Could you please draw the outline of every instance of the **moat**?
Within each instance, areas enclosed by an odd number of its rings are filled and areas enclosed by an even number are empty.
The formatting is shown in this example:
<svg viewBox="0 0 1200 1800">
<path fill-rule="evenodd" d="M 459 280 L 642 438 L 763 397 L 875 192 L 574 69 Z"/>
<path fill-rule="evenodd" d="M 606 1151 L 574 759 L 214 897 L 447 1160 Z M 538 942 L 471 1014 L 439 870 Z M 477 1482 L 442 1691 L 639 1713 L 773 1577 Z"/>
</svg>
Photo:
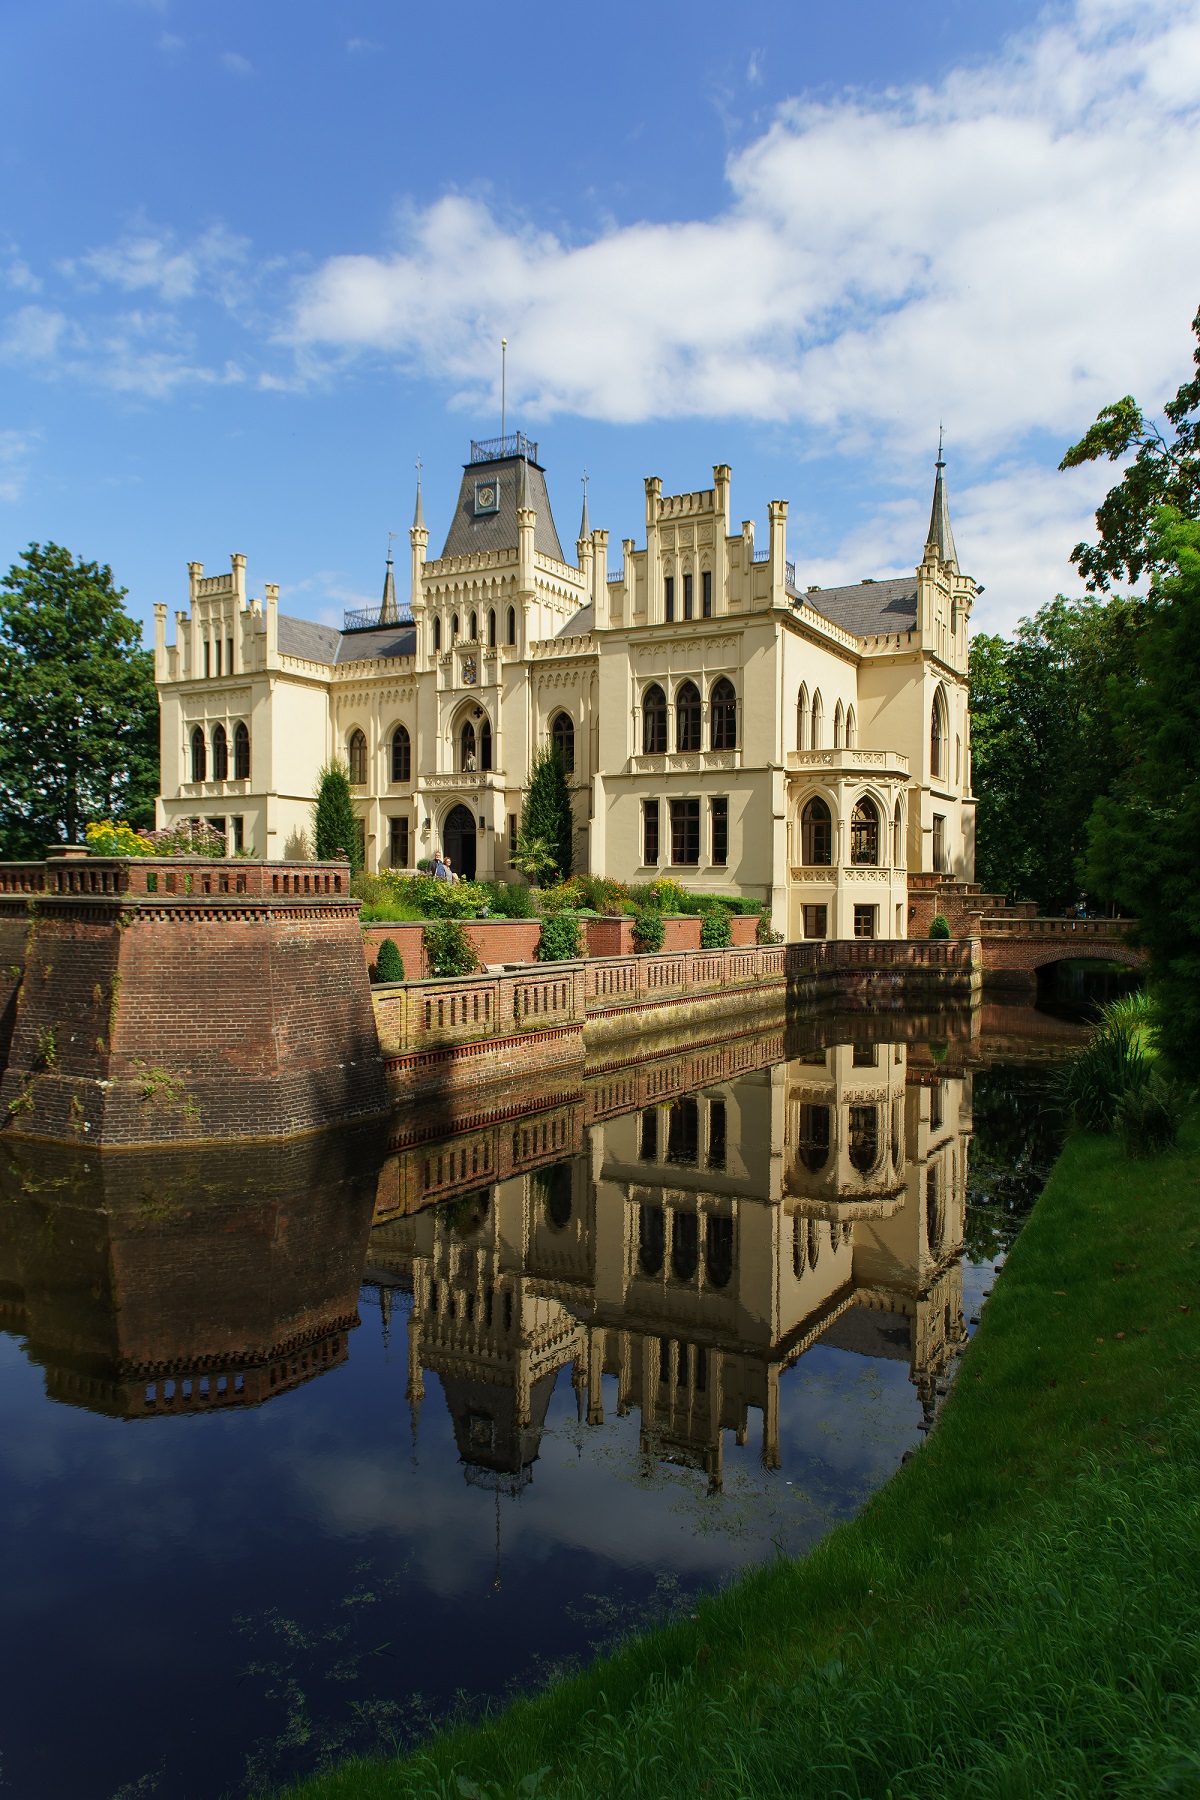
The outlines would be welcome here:
<svg viewBox="0 0 1200 1800">
<path fill-rule="evenodd" d="M 1080 1029 L 1045 1010 L 987 1005 L 972 1012 L 848 1014 L 729 1040 L 591 1078 L 584 1091 L 441 1118 L 416 1105 L 383 1125 L 280 1147 L 93 1156 L 33 1143 L 0 1146 L 0 1406 L 4 1706 L 0 1771 L 11 1792 L 47 1800 L 206 1799 L 263 1792 L 336 1751 L 409 1742 L 428 1720 L 547 1679 L 763 1556 L 801 1551 L 860 1505 L 929 1431 L 994 1275 L 1058 1148 L 1045 1102 L 1048 1071 Z"/>
</svg>

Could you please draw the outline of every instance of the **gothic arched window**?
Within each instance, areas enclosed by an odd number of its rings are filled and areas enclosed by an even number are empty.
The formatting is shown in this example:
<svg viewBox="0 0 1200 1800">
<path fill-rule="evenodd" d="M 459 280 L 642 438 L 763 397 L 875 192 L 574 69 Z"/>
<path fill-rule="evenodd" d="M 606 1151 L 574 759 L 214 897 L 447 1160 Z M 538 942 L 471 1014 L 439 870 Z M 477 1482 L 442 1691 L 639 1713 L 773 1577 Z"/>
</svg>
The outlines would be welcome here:
<svg viewBox="0 0 1200 1800">
<path fill-rule="evenodd" d="M 857 725 L 854 707 L 850 706 L 847 711 L 845 723 L 845 748 L 853 748 L 857 746 Z"/>
<path fill-rule="evenodd" d="M 660 685 L 654 683 L 645 691 L 642 704 L 643 720 L 643 752 L 661 754 L 667 751 L 667 709 L 665 693 Z"/>
<path fill-rule="evenodd" d="M 799 1123 L 799 1156 L 802 1163 L 809 1172 L 816 1173 L 825 1167 L 829 1157 L 831 1144 L 830 1111 L 829 1106 L 806 1104 L 801 1105 Z"/>
<path fill-rule="evenodd" d="M 394 783 L 408 783 L 411 779 L 411 743 L 409 733 L 403 725 L 399 725 L 394 731 L 391 742 L 391 778 Z"/>
<path fill-rule="evenodd" d="M 193 782 L 204 782 L 207 777 L 207 748 L 204 730 L 198 726 L 193 729 L 191 740 L 191 778 Z"/>
<path fill-rule="evenodd" d="M 515 646 L 517 640 L 516 635 L 516 615 L 514 607 L 509 607 L 507 613 L 507 634 L 506 641 L 509 646 Z"/>
<path fill-rule="evenodd" d="M 710 697 L 710 744 L 713 749 L 735 749 L 737 742 L 737 706 L 735 690 L 727 679 L 723 678 L 713 688 Z"/>
<path fill-rule="evenodd" d="M 895 804 L 893 826 L 893 866 L 899 868 L 904 865 L 904 840 L 902 808 L 898 799 Z"/>
<path fill-rule="evenodd" d="M 879 1133 L 878 1110 L 875 1105 L 858 1105 L 849 1107 L 849 1158 L 852 1165 L 859 1173 L 867 1174 L 873 1170 L 878 1159 L 879 1149 Z"/>
<path fill-rule="evenodd" d="M 676 695 L 676 749 L 680 752 L 693 752 L 702 749 L 702 712 L 700 694 L 694 683 L 687 681 L 682 684 Z"/>
<path fill-rule="evenodd" d="M 440 618 L 435 618 L 433 622 L 433 649 L 435 653 L 440 652 L 442 644 L 442 627 Z"/>
<path fill-rule="evenodd" d="M 832 861 L 832 822 L 829 807 L 821 797 L 814 797 L 804 807 L 801 818 L 802 862 L 809 866 L 829 866 Z"/>
<path fill-rule="evenodd" d="M 935 696 L 931 711 L 930 734 L 930 771 L 932 776 L 941 777 L 943 770 L 943 747 L 945 736 L 945 726 L 942 697 L 940 691 Z"/>
<path fill-rule="evenodd" d="M 251 771 L 250 752 L 250 735 L 245 722 L 239 722 L 235 728 L 234 743 L 234 771 L 235 779 L 243 780 L 249 779 Z"/>
<path fill-rule="evenodd" d="M 496 631 L 496 617 L 495 608 L 489 610 L 488 619 L 488 646 L 494 648 L 496 645 L 497 640 Z"/>
<path fill-rule="evenodd" d="M 567 774 L 573 773 L 575 764 L 574 739 L 574 725 L 570 715 L 561 711 L 554 716 L 551 727 L 551 741 L 561 759 L 564 770 Z"/>
<path fill-rule="evenodd" d="M 460 735 L 460 770 L 465 771 L 474 771 L 477 767 L 477 751 L 475 725 L 469 720 L 462 725 Z"/>
<path fill-rule="evenodd" d="M 367 780 L 367 742 L 365 736 L 361 730 L 356 729 L 349 738 L 348 749 L 349 777 L 351 783 L 355 785 L 365 785 Z"/>
<path fill-rule="evenodd" d="M 811 748 L 815 750 L 822 747 L 823 729 L 823 706 L 819 689 L 813 696 L 811 716 Z"/>
<path fill-rule="evenodd" d="M 213 730 L 212 748 L 213 780 L 225 781 L 228 777 L 228 740 L 225 727 L 219 723 Z"/>
<path fill-rule="evenodd" d="M 864 795 L 854 807 L 851 825 L 851 860 L 852 864 L 879 865 L 879 813 L 872 798 Z"/>
<path fill-rule="evenodd" d="M 835 711 L 833 729 L 833 748 L 842 747 L 843 737 L 843 710 L 840 700 Z"/>
<path fill-rule="evenodd" d="M 473 642 L 477 640 L 478 633 L 477 626 L 477 615 L 473 610 L 470 615 L 469 624 L 469 640 Z"/>
<path fill-rule="evenodd" d="M 797 700 L 796 748 L 799 752 L 809 749 L 809 699 L 806 685 L 802 685 Z"/>
<path fill-rule="evenodd" d="M 485 717 L 480 728 L 480 768 L 484 771 L 490 771 L 493 765 L 492 732 L 490 721 Z"/>
</svg>

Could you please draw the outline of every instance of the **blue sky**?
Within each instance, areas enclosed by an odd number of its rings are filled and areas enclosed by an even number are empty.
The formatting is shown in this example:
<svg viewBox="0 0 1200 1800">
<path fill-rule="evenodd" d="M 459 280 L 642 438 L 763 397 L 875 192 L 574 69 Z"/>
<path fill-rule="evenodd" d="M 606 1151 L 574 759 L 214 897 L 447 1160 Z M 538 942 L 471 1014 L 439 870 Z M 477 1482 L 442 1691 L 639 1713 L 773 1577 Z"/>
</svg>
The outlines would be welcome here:
<svg viewBox="0 0 1200 1800">
<path fill-rule="evenodd" d="M 1053 472 L 1062 451 L 1105 402 L 1129 390 L 1157 405 L 1190 368 L 1189 322 L 1200 301 L 1200 0 L 1080 0 L 1043 9 L 1020 0 L 852 0 L 771 4 L 432 9 L 367 0 L 41 0 L 4 9 L 0 30 L 6 104 L 0 117 L 0 564 L 49 537 L 112 565 L 138 617 L 184 604 L 189 557 L 216 568 L 245 551 L 252 590 L 280 581 L 287 610 L 330 621 L 379 593 L 388 532 L 411 522 L 414 459 L 422 455 L 432 551 L 438 550 L 469 439 L 499 430 L 499 337 L 509 338 L 509 421 L 540 441 L 563 542 L 573 541 L 586 465 L 592 523 L 642 540 L 642 477 L 657 473 L 669 492 L 709 484 L 714 461 L 733 464 L 735 517 L 765 522 L 769 498 L 790 499 L 789 550 L 805 583 L 911 568 L 921 553 L 939 421 L 945 423 L 956 533 L 963 564 L 987 587 L 975 623 L 1000 629 L 1074 581 L 1067 559 L 1112 471 Z"/>
</svg>

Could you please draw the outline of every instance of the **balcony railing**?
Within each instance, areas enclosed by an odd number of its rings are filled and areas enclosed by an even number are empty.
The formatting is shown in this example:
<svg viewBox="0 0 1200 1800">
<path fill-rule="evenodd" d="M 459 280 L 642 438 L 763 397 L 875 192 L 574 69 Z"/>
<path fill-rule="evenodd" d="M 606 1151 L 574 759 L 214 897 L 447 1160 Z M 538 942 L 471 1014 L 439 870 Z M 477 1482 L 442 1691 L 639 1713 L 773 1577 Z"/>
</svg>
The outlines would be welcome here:
<svg viewBox="0 0 1200 1800">
<path fill-rule="evenodd" d="M 538 463 L 538 444 L 519 432 L 487 440 L 471 440 L 470 463 L 475 464 L 519 456 L 534 463 Z"/>
</svg>

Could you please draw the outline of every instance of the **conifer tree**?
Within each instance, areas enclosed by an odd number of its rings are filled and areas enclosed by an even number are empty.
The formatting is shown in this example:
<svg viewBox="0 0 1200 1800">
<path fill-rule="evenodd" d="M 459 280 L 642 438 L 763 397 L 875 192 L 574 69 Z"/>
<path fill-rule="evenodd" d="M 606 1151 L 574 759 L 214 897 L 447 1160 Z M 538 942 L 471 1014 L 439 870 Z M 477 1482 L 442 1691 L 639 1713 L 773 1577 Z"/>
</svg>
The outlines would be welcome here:
<svg viewBox="0 0 1200 1800">
<path fill-rule="evenodd" d="M 573 821 L 569 788 L 561 754 L 554 745 L 546 745 L 534 755 L 522 808 L 520 838 L 526 844 L 541 839 L 554 855 L 553 879 L 566 881 L 572 873 L 572 851 Z"/>
<path fill-rule="evenodd" d="M 362 867 L 359 826 L 352 799 L 347 765 L 335 758 L 321 770 L 313 817 L 314 851 L 317 860 L 331 860 L 338 850 L 344 850 L 349 857 L 352 873 L 358 873 Z"/>
</svg>

